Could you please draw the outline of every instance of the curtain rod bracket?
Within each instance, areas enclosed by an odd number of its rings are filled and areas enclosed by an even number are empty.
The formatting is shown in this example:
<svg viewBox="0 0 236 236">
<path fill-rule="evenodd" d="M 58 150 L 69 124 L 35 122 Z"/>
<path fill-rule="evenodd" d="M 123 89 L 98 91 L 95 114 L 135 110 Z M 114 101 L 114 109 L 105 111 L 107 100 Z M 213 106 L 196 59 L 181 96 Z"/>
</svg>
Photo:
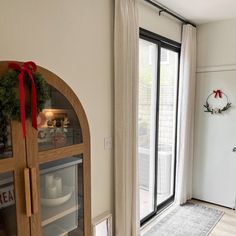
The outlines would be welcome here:
<svg viewBox="0 0 236 236">
<path fill-rule="evenodd" d="M 162 12 L 166 12 L 166 9 L 163 9 L 159 11 L 159 15 L 160 17 Z"/>
<path fill-rule="evenodd" d="M 172 12 L 167 9 L 166 9 L 162 6 L 161 6 L 152 0 L 143 0 L 145 1 L 152 5 L 153 6 L 159 9 L 160 9 L 159 12 L 159 16 L 161 16 L 161 13 L 164 12 L 167 14 L 172 15 L 170 16 L 174 17 L 180 21 L 186 24 L 190 24 L 194 27 L 195 27 L 197 26 L 193 23 L 186 20 L 182 17 Z"/>
</svg>

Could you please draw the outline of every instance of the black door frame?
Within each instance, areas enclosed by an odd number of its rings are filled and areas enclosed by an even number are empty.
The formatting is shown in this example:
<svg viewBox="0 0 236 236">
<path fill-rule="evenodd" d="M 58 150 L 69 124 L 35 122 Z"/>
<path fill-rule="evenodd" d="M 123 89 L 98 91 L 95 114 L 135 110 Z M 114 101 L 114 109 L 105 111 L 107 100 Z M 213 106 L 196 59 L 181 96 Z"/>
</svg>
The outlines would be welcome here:
<svg viewBox="0 0 236 236">
<path fill-rule="evenodd" d="M 139 34 L 140 38 L 153 43 L 157 45 L 158 50 L 157 69 L 157 75 L 156 110 L 156 121 L 155 144 L 155 168 L 154 172 L 155 174 L 154 179 L 155 177 L 154 194 L 154 211 L 149 214 L 143 218 L 140 222 L 141 226 L 147 222 L 166 207 L 174 201 L 175 197 L 176 179 L 177 147 L 177 133 L 178 111 L 179 89 L 179 78 L 180 60 L 181 44 L 169 39 L 142 28 L 140 28 Z M 177 88 L 176 111 L 175 141 L 174 174 L 173 195 L 171 196 L 163 202 L 157 206 L 157 182 L 158 160 L 158 139 L 159 129 L 158 131 L 159 125 L 159 114 L 160 80 L 160 67 L 161 51 L 161 47 L 178 53 L 178 67 Z"/>
</svg>

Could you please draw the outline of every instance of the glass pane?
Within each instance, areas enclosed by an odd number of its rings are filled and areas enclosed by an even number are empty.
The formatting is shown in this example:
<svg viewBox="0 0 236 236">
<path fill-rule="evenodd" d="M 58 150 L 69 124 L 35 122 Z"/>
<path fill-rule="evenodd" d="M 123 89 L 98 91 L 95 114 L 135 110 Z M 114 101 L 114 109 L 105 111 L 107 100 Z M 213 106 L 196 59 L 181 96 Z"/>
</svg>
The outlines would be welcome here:
<svg viewBox="0 0 236 236">
<path fill-rule="evenodd" d="M 156 88 L 157 66 L 157 46 L 154 44 L 140 39 L 139 50 L 140 48 L 139 59 L 139 90 L 138 123 L 138 146 L 139 168 L 139 179 L 140 201 L 140 218 L 143 218 L 149 214 L 154 211 L 154 191 L 155 169 L 154 165 L 155 161 L 155 131 L 156 109 Z"/>
<path fill-rule="evenodd" d="M 82 155 L 78 155 L 40 165 L 40 180 L 41 202 L 43 236 L 58 236 L 65 235 L 69 236 L 78 235 L 78 236 L 83 235 L 83 168 Z"/>
<path fill-rule="evenodd" d="M 76 144 L 82 143 L 82 134 L 80 124 L 76 114 L 71 105 L 65 97 L 57 90 L 49 85 L 50 91 L 50 99 L 46 102 L 45 107 L 38 117 L 38 143 L 39 151 L 42 151 L 71 145 Z"/>
<path fill-rule="evenodd" d="M 157 206 L 163 202 L 173 195 L 174 187 L 174 172 L 175 152 L 176 118 L 177 91 L 178 69 L 178 53 L 162 48 L 161 50 L 160 85 L 159 112 L 158 145 L 158 162 L 157 185 Z"/>
<path fill-rule="evenodd" d="M 0 119 L 0 159 L 8 158 L 13 156 L 12 149 L 11 132 L 11 128 L 8 122 L 5 121 Z"/>
<path fill-rule="evenodd" d="M 13 236 L 17 235 L 16 218 L 16 213 L 15 198 L 14 187 L 13 174 L 14 173 L 10 172 L 8 173 L 0 174 L 0 235 L 3 236 Z"/>
</svg>

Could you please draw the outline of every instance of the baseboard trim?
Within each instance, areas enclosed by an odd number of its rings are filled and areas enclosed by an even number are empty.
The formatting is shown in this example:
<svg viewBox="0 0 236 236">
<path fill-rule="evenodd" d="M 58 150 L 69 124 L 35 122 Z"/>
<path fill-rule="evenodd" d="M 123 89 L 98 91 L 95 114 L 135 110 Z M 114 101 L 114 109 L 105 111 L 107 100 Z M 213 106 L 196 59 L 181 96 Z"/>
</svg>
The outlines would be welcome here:
<svg viewBox="0 0 236 236">
<path fill-rule="evenodd" d="M 192 198 L 192 200 L 200 201 L 206 203 L 212 204 L 218 206 L 230 209 L 232 210 L 233 209 L 234 211 L 234 208 L 233 208 L 219 204 L 212 202 L 207 201 L 200 199 L 196 198 Z"/>
</svg>

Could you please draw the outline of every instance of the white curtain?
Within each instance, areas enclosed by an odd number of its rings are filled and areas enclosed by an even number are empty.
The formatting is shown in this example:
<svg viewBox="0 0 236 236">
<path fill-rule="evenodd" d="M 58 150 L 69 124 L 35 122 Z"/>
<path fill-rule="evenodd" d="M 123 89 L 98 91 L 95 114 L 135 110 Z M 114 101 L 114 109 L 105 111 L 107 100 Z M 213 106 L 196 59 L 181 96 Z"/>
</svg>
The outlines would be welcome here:
<svg viewBox="0 0 236 236">
<path fill-rule="evenodd" d="M 178 138 L 179 142 L 178 149 L 178 165 L 177 188 L 177 200 L 179 204 L 184 204 L 188 200 L 192 198 L 192 182 L 193 160 L 193 144 L 194 118 L 195 96 L 196 74 L 196 28 L 188 24 L 183 26 L 182 41 L 181 51 L 180 68 L 180 82 L 179 113 Z"/>
<path fill-rule="evenodd" d="M 115 0 L 115 36 L 114 40 L 115 52 L 115 133 L 115 236 L 135 236 L 139 234 L 139 208 L 138 185 L 138 175 L 137 171 L 138 165 L 136 153 L 137 146 L 136 144 L 137 104 L 138 72 L 138 48 L 139 30 L 137 14 L 136 0 Z"/>
</svg>

